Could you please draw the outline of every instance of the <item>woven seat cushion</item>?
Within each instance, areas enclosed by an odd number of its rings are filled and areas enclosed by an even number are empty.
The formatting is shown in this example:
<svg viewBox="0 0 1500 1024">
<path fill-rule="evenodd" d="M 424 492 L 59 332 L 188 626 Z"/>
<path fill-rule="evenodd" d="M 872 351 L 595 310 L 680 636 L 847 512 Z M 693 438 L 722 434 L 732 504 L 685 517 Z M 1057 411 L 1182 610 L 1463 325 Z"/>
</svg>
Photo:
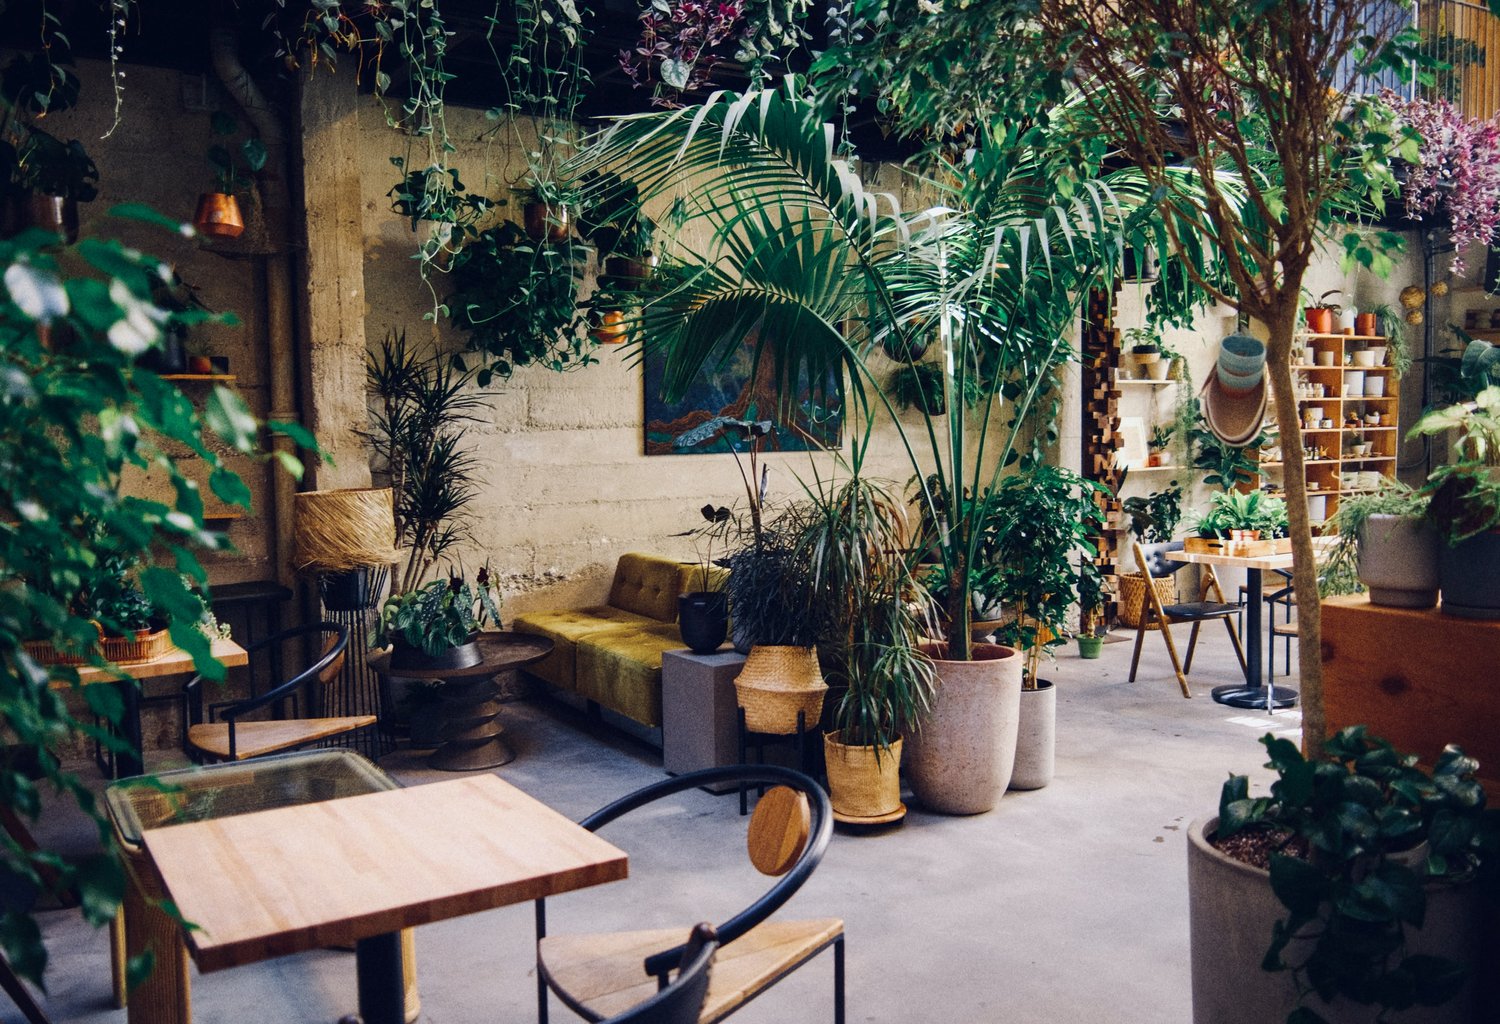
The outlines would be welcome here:
<svg viewBox="0 0 1500 1024">
<path fill-rule="evenodd" d="M 657 623 L 652 625 L 595 633 L 579 639 L 576 652 L 576 692 L 649 727 L 659 726 L 661 722 L 661 675 L 662 653 L 685 647 L 677 625 Z"/>
<path fill-rule="evenodd" d="M 1194 602 L 1165 606 L 1164 610 L 1169 617 L 1187 619 L 1202 619 L 1220 617 L 1230 614 L 1237 614 L 1241 607 L 1235 604 L 1207 602 Z"/>
<path fill-rule="evenodd" d="M 527 613 L 514 619 L 511 627 L 516 631 L 545 637 L 554 641 L 553 651 L 545 658 L 526 667 L 528 672 L 561 689 L 572 691 L 576 689 L 576 644 L 581 638 L 600 632 L 616 631 L 625 628 L 647 628 L 660 623 L 646 616 L 611 606 L 599 606 L 591 608 Z"/>
</svg>

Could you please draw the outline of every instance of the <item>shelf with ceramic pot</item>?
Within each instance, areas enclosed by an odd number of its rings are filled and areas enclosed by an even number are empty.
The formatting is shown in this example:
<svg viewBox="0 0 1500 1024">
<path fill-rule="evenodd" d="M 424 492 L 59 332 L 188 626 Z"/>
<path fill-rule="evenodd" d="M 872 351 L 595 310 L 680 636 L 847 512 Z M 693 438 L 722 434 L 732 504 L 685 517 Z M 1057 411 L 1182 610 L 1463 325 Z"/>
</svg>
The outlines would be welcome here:
<svg viewBox="0 0 1500 1024">
<path fill-rule="evenodd" d="M 1119 386 L 1140 387 L 1157 388 L 1176 384 L 1179 382 L 1171 379 L 1159 380 L 1145 380 L 1141 379 L 1125 378 L 1125 379 L 1116 379 L 1115 384 Z"/>
</svg>

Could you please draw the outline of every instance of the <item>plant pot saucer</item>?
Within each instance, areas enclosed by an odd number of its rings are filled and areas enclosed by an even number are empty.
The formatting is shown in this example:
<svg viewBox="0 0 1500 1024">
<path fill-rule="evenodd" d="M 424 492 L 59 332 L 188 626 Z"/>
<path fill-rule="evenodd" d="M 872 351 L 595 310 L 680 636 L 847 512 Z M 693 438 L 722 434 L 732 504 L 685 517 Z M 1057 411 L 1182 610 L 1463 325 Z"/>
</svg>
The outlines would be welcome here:
<svg viewBox="0 0 1500 1024">
<path fill-rule="evenodd" d="M 831 813 L 835 821 L 842 824 L 858 826 L 874 826 L 894 823 L 902 820 L 907 815 L 907 807 L 902 802 L 895 811 L 882 815 L 868 816 L 848 815 L 835 810 Z"/>
</svg>

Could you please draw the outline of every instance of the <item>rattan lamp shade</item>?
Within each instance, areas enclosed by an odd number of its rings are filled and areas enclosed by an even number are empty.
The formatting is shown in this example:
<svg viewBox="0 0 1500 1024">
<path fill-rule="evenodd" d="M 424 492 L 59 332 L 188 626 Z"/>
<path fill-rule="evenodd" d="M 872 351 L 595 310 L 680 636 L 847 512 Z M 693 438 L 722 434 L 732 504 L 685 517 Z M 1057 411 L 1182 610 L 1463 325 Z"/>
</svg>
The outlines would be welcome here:
<svg viewBox="0 0 1500 1024">
<path fill-rule="evenodd" d="M 294 496 L 292 567 L 299 572 L 343 572 L 361 567 L 385 566 L 400 560 L 396 547 L 393 493 L 389 488 L 300 492 Z"/>
</svg>

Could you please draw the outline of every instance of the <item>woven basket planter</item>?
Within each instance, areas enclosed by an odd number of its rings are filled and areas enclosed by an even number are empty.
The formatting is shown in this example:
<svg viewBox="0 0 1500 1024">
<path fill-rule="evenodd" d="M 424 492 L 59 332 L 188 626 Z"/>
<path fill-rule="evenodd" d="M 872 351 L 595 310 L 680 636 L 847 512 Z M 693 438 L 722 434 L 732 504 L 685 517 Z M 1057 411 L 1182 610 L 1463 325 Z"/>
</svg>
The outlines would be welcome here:
<svg viewBox="0 0 1500 1024">
<path fill-rule="evenodd" d="M 87 663 L 96 651 L 107 661 L 116 664 L 128 664 L 150 661 L 162 656 L 172 647 L 167 629 L 156 630 L 140 630 L 130 637 L 103 637 L 94 648 L 80 654 L 64 653 L 46 641 L 24 641 L 23 646 L 27 654 L 42 665 L 81 665 Z"/>
<path fill-rule="evenodd" d="M 900 798 L 899 768 L 903 741 L 898 737 L 886 751 L 870 746 L 847 746 L 839 742 L 841 733 L 827 733 L 824 737 L 825 763 L 835 820 L 853 824 L 871 824 L 892 822 L 904 816 L 906 809 Z"/>
<path fill-rule="evenodd" d="M 752 732 L 780 735 L 796 734 L 798 711 L 804 712 L 804 728 L 811 728 L 819 722 L 827 686 L 822 678 L 815 649 L 810 647 L 756 645 L 752 649 L 735 684 L 738 705 L 745 710 L 746 729 Z"/>
<path fill-rule="evenodd" d="M 1147 620 L 1145 578 L 1140 572 L 1120 575 L 1119 621 L 1126 627 L 1137 628 Z M 1158 598 L 1164 606 L 1176 602 L 1175 580 L 1171 577 L 1153 579 Z M 1160 628 L 1153 622 L 1147 622 L 1146 629 Z"/>
</svg>

